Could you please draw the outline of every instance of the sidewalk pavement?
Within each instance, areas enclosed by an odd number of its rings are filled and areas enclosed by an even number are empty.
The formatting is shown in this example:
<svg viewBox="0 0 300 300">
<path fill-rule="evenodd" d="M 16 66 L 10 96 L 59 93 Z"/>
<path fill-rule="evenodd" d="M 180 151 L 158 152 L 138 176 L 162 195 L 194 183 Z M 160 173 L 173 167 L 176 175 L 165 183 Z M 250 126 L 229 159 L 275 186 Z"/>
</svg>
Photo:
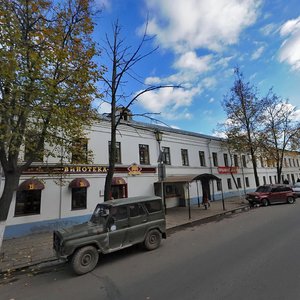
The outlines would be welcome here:
<svg viewBox="0 0 300 300">
<path fill-rule="evenodd" d="M 4 240 L 3 243 L 0 255 L 0 274 L 9 274 L 18 270 L 24 271 L 30 267 L 33 269 L 38 269 L 44 265 L 50 265 L 59 263 L 52 248 L 52 232 L 34 234 L 18 238 Z M 166 216 L 167 230 L 168 234 L 185 227 L 208 222 L 215 220 L 216 218 L 250 209 L 247 201 L 242 198 L 236 197 L 224 199 L 225 209 L 224 211 L 223 208 L 222 201 L 214 201 L 210 203 L 210 206 L 206 211 L 203 206 L 193 205 L 190 209 L 190 214 L 188 207 L 180 207 L 168 208 Z"/>
</svg>

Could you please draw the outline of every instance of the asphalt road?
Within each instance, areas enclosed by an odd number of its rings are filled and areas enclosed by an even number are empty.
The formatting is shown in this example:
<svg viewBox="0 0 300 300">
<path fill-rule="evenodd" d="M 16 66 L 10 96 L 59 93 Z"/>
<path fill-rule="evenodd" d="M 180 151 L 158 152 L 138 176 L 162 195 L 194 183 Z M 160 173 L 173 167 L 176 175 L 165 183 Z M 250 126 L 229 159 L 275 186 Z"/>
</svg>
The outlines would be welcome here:
<svg viewBox="0 0 300 300">
<path fill-rule="evenodd" d="M 61 266 L 36 275 L 30 273 L 16 276 L 12 282 L 0 286 L 0 300 L 69 299 L 73 300 L 82 299 L 147 300 L 170 299 L 174 300 L 203 299 L 248 299 L 255 300 L 264 299 L 273 300 L 300 299 L 300 199 L 297 204 L 291 205 L 279 205 L 256 209 L 229 217 L 220 221 L 186 229 L 172 234 L 168 239 L 163 241 L 162 245 L 158 250 L 147 252 L 135 247 L 103 257 L 94 271 L 82 276 L 74 276 L 68 266 Z"/>
</svg>

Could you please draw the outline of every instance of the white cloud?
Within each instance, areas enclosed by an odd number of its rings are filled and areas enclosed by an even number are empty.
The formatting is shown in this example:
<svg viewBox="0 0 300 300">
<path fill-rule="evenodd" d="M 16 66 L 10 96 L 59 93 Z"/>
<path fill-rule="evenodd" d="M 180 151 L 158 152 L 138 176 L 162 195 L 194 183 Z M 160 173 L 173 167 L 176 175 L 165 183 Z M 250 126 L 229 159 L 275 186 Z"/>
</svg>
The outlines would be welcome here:
<svg viewBox="0 0 300 300">
<path fill-rule="evenodd" d="M 260 58 L 263 53 L 265 49 L 265 48 L 266 47 L 262 46 L 260 47 L 254 51 L 254 52 L 251 57 L 251 60 L 256 60 Z"/>
<path fill-rule="evenodd" d="M 268 24 L 260 29 L 260 31 L 263 35 L 267 36 L 273 33 L 277 30 L 277 25 L 273 23 L 269 23 L 271 24 Z"/>
<path fill-rule="evenodd" d="M 178 119 L 182 118 L 187 119 L 191 118 L 191 114 L 185 109 L 190 106 L 194 95 L 199 94 L 199 88 L 188 89 L 176 88 L 164 88 L 156 90 L 144 94 L 139 98 L 139 102 L 148 112 L 157 113 L 161 113 L 167 119 Z"/>
<path fill-rule="evenodd" d="M 166 48 L 172 48 L 175 52 L 183 53 L 198 48 L 206 48 L 215 51 L 221 51 L 224 46 L 237 43 L 239 37 L 243 29 L 254 23 L 257 17 L 260 0 L 212 0 L 208 1 L 204 0 L 163 0 L 146 0 L 151 14 L 154 13 L 154 17 L 150 18 L 148 30 L 150 34 L 155 34 L 159 44 Z"/>
<path fill-rule="evenodd" d="M 201 73 L 208 71 L 210 68 L 209 63 L 211 62 L 212 56 L 213 55 L 208 55 L 200 57 L 197 57 L 196 53 L 193 51 L 189 51 L 180 56 L 180 58 L 176 61 L 174 65 L 176 68 L 183 69 L 189 69 L 196 72 Z"/>
<path fill-rule="evenodd" d="M 288 21 L 281 27 L 280 31 L 280 35 L 286 39 L 283 42 L 279 51 L 279 61 L 281 62 L 285 62 L 291 65 L 292 69 L 300 71 L 300 17 L 296 18 L 298 19 L 293 19 Z"/>
</svg>

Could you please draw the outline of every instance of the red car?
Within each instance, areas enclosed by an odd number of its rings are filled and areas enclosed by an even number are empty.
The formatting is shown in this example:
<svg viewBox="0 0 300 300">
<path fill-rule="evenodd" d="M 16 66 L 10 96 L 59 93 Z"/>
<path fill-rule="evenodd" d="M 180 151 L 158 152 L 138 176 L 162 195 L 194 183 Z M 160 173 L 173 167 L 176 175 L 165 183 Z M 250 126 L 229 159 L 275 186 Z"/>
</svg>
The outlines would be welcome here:
<svg viewBox="0 0 300 300">
<path fill-rule="evenodd" d="M 296 199 L 296 195 L 295 193 L 290 186 L 282 184 L 269 184 L 261 186 L 257 188 L 255 192 L 247 194 L 246 198 L 249 202 L 250 206 L 259 205 L 268 206 L 269 204 L 280 203 L 287 203 L 292 204 L 294 203 Z"/>
</svg>

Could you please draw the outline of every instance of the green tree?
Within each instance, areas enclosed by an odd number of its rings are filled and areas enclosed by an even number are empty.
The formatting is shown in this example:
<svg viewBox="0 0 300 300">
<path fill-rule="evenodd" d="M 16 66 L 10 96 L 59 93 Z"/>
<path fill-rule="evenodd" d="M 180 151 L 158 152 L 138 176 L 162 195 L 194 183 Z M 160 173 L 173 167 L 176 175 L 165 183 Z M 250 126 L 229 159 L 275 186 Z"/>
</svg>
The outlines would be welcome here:
<svg viewBox="0 0 300 300">
<path fill-rule="evenodd" d="M 95 83 L 101 77 L 101 72 L 92 58 L 97 54 L 95 45 L 91 38 L 93 29 L 91 1 L 85 0 L 67 0 L 63 1 L 41 0 L 0 0 L 0 57 L 1 63 L 0 78 L 0 160 L 5 178 L 4 188 L 0 200 L 0 234 L 1 242 L 9 209 L 14 193 L 17 188 L 20 176 L 43 151 L 45 142 L 50 148 L 54 145 L 61 145 L 66 148 L 72 145 L 71 141 L 82 136 L 85 126 L 88 126 L 96 115 L 92 107 L 92 101 L 97 94 Z M 23 159 L 22 150 L 26 141 L 34 141 L 26 145 L 26 154 Z"/>
<path fill-rule="evenodd" d="M 229 148 L 239 153 L 243 152 L 251 154 L 251 158 L 254 174 L 256 186 L 259 186 L 259 179 L 257 169 L 257 155 L 258 147 L 257 138 L 262 120 L 263 116 L 262 114 L 263 110 L 263 100 L 259 99 L 257 89 L 248 82 L 245 82 L 243 75 L 237 67 L 235 70 L 235 80 L 229 94 L 225 96 L 222 102 L 223 107 L 227 115 L 228 120 L 223 126 L 227 139 Z"/>
<path fill-rule="evenodd" d="M 259 137 L 259 143 L 262 154 L 268 161 L 276 165 L 278 183 L 280 183 L 282 178 L 282 172 L 283 162 L 285 154 L 299 150 L 300 142 L 299 138 L 300 126 L 300 122 L 296 118 L 295 114 L 296 108 L 289 104 L 288 100 L 285 101 L 271 90 L 270 91 L 264 100 L 263 127 Z"/>
</svg>

